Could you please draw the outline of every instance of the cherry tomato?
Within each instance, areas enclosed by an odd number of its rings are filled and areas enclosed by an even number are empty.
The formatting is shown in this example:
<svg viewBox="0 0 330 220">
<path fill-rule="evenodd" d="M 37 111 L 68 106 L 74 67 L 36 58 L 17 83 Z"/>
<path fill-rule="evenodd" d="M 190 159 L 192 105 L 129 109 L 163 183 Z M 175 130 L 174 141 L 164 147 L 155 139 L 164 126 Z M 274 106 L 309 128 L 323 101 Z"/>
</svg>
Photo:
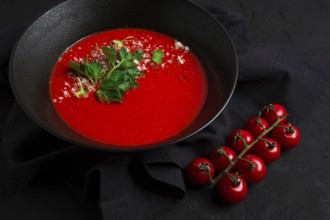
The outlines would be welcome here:
<svg viewBox="0 0 330 220">
<path fill-rule="evenodd" d="M 236 173 L 228 173 L 230 174 L 225 174 L 218 182 L 216 186 L 217 192 L 220 198 L 225 202 L 231 204 L 238 203 L 242 201 L 247 195 L 247 193 L 248 189 L 246 181 L 240 176 Z"/>
<path fill-rule="evenodd" d="M 272 134 L 271 137 L 278 142 L 282 150 L 283 149 L 291 149 L 297 146 L 300 141 L 300 132 L 297 127 L 293 126 L 293 125 L 289 123 L 287 124 L 282 124 L 276 127 L 272 130 Z"/>
<path fill-rule="evenodd" d="M 254 146 L 254 154 L 260 157 L 266 164 L 271 163 L 279 159 L 279 158 L 281 154 L 281 149 L 279 144 L 274 140 L 266 137 L 258 141 Z"/>
<path fill-rule="evenodd" d="M 202 186 L 206 185 L 210 183 L 210 179 L 213 179 L 214 177 L 214 168 L 211 162 L 206 158 L 199 157 L 199 158 L 194 159 L 189 165 L 187 169 L 187 174 L 188 178 L 194 185 L 198 186 Z"/>
<path fill-rule="evenodd" d="M 236 170 L 237 168 L 238 173 L 240 173 L 247 183 L 254 184 L 252 183 L 257 183 L 263 180 L 265 177 L 267 170 L 266 166 L 263 160 L 259 157 L 255 155 L 251 154 L 246 154 L 248 155 L 243 156 L 243 160 L 239 160 L 236 165 Z"/>
<path fill-rule="evenodd" d="M 264 119 L 256 116 L 249 119 L 246 124 L 246 130 L 248 131 L 256 138 L 260 135 L 266 130 L 270 127 L 269 126 L 268 122 Z M 269 134 L 268 133 L 263 136 L 264 137 L 265 137 Z"/>
<path fill-rule="evenodd" d="M 241 129 L 238 129 L 234 131 L 227 137 L 227 142 L 228 146 L 232 148 L 236 153 L 236 154 L 240 154 L 244 149 L 246 146 L 247 145 L 251 144 L 254 140 L 254 139 L 253 135 L 249 132 L 245 130 Z M 253 149 L 251 149 L 247 152 L 249 152 Z"/>
<path fill-rule="evenodd" d="M 265 119 L 266 119 L 269 124 L 269 125 L 273 125 L 277 120 L 279 118 L 281 118 L 287 115 L 287 111 L 286 110 L 282 105 L 274 103 L 275 104 L 270 104 L 264 107 L 261 112 L 261 117 Z M 284 118 L 279 124 L 283 124 L 286 123 L 287 119 L 288 118 Z"/>
<path fill-rule="evenodd" d="M 226 169 L 230 163 L 230 161 L 234 160 L 236 157 L 236 153 L 230 148 L 226 146 L 219 146 L 221 147 L 214 148 L 209 157 L 214 167 L 215 171 L 219 172 L 219 173 Z M 231 171 L 233 169 L 232 167 Z"/>
</svg>

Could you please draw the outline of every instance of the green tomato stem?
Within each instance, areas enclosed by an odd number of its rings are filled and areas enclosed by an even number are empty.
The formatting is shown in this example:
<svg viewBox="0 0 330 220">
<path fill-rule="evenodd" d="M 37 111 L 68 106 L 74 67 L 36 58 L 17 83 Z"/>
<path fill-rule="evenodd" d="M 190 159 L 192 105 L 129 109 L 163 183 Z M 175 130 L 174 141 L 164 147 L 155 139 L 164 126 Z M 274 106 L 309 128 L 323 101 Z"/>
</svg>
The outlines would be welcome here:
<svg viewBox="0 0 330 220">
<path fill-rule="evenodd" d="M 235 187 L 236 187 L 240 185 L 240 182 L 238 178 L 236 177 L 238 176 L 235 176 L 229 173 L 226 173 L 233 183 L 232 185 Z"/>
<path fill-rule="evenodd" d="M 226 158 L 230 163 L 231 161 L 231 160 L 229 156 L 227 154 L 223 149 L 222 147 L 219 147 L 217 151 L 217 153 L 221 156 L 227 157 Z"/>
</svg>

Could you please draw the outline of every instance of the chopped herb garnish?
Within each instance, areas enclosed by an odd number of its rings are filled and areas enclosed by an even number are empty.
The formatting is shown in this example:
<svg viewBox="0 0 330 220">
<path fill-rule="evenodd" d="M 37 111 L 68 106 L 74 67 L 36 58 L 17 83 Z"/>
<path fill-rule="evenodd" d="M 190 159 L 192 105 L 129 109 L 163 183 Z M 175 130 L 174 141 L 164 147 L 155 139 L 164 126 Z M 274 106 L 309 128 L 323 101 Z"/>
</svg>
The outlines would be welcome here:
<svg viewBox="0 0 330 220">
<path fill-rule="evenodd" d="M 134 57 L 138 60 L 142 60 L 143 58 L 143 50 L 138 50 L 134 52 Z"/>
<path fill-rule="evenodd" d="M 162 63 L 162 59 L 164 55 L 163 51 L 158 49 L 159 50 L 155 50 L 152 55 L 152 61 L 158 64 Z"/>
<path fill-rule="evenodd" d="M 137 65 L 138 61 L 143 59 L 144 50 L 137 50 L 133 52 L 129 52 L 124 45 L 124 40 L 130 38 L 131 36 L 121 40 L 113 40 L 111 46 L 102 46 L 101 49 L 106 58 L 104 62 L 94 60 L 89 62 L 87 55 L 83 62 L 68 62 L 69 66 L 78 74 L 79 91 L 74 94 L 79 98 L 84 98 L 87 96 L 88 88 L 84 85 L 80 79 L 80 77 L 84 77 L 94 85 L 96 89 L 96 95 L 100 102 L 104 103 L 119 102 L 123 102 L 123 97 L 127 91 L 131 90 L 139 86 L 138 82 L 136 80 L 145 74 L 138 69 Z M 157 63 L 160 64 L 163 56 L 163 51 L 159 50 L 155 50 L 152 56 L 152 60 Z"/>
<path fill-rule="evenodd" d="M 84 62 L 82 65 L 81 63 L 69 62 L 69 66 L 75 71 L 83 75 L 88 78 L 91 82 L 91 83 L 95 85 L 98 80 L 99 80 L 101 76 L 101 72 L 103 68 L 103 65 L 95 61 L 89 62 L 87 62 L 87 57 L 86 57 Z"/>
<path fill-rule="evenodd" d="M 114 67 L 112 66 L 115 66 L 116 57 L 116 53 L 117 53 L 114 47 L 112 45 L 108 47 L 106 46 L 102 46 L 102 50 L 103 54 L 107 57 L 107 63 L 110 68 L 110 69 Z"/>
</svg>

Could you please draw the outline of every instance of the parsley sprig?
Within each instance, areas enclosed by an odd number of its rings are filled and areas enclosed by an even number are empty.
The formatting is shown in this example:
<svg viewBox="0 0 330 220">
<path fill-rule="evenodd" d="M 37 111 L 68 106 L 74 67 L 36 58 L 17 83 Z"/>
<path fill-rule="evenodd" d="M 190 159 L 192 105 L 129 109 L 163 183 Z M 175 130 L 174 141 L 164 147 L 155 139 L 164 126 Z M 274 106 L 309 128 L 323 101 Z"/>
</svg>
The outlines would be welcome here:
<svg viewBox="0 0 330 220">
<path fill-rule="evenodd" d="M 102 63 L 96 60 L 90 61 L 88 60 L 88 56 L 86 56 L 83 62 L 68 62 L 69 66 L 81 77 L 85 78 L 96 87 L 96 95 L 99 101 L 103 103 L 119 102 L 123 102 L 123 97 L 127 91 L 131 90 L 139 86 L 137 79 L 145 74 L 137 68 L 137 62 L 143 59 L 143 50 L 138 50 L 130 53 L 124 46 L 124 40 L 131 38 L 131 35 L 123 40 L 113 40 L 109 46 L 102 46 L 101 49 L 106 58 Z M 87 96 L 88 90 L 87 86 L 83 85 L 79 77 L 78 76 L 79 90 L 75 94 L 77 98 L 84 98 Z M 160 64 L 162 59 L 163 53 L 159 50 L 155 50 L 153 55 L 155 63 Z"/>
</svg>

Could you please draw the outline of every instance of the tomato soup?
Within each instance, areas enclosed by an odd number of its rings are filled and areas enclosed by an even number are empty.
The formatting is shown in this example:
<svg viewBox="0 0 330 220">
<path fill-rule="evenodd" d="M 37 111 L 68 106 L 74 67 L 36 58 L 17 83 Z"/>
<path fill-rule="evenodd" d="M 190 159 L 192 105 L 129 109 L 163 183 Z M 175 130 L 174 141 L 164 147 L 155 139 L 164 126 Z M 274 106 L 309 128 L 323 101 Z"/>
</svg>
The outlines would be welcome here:
<svg viewBox="0 0 330 220">
<path fill-rule="evenodd" d="M 75 130 L 85 136 L 106 144 L 136 147 L 165 140 L 175 135 L 187 127 L 197 116 L 203 107 L 207 94 L 207 79 L 202 67 L 190 48 L 179 41 L 163 34 L 149 30 L 125 28 L 104 31 L 85 37 L 68 48 L 60 57 L 54 67 L 50 80 L 50 96 L 55 109 L 64 121 Z M 128 79 L 105 82 L 114 76 L 115 71 L 118 77 L 123 73 L 128 74 Z M 117 86 L 114 94 L 110 94 L 109 90 L 100 90 L 108 86 Z M 142 74 L 135 78 L 136 83 L 129 78 L 131 73 L 135 74 L 137 72 Z M 101 66 L 105 63 L 111 63 L 113 69 Z M 72 63 L 82 69 L 74 70 Z M 123 100 L 112 101 L 118 99 L 118 93 Z M 83 65 L 89 62 L 90 69 Z M 129 58 L 131 63 L 123 65 Z M 123 92 L 121 88 L 131 88 Z"/>
</svg>

